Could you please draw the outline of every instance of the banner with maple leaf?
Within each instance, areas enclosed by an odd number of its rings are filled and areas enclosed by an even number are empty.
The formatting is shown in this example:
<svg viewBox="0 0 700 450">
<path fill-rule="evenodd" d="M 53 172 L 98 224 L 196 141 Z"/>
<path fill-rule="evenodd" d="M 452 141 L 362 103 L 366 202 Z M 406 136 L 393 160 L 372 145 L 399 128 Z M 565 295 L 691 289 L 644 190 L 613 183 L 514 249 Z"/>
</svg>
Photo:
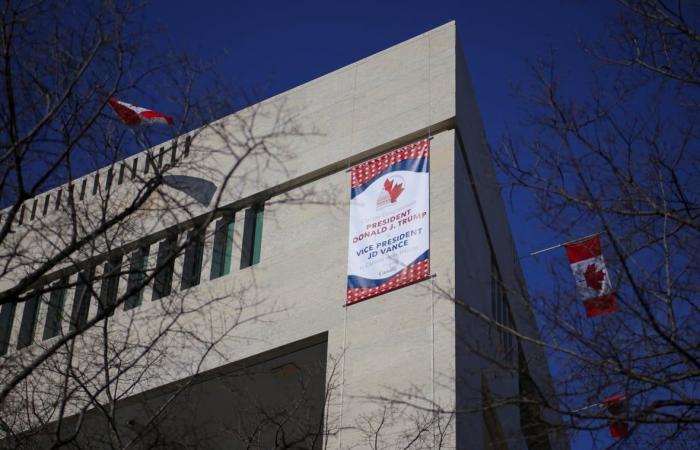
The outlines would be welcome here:
<svg viewBox="0 0 700 450">
<path fill-rule="evenodd" d="M 346 305 L 352 304 L 427 278 L 430 273 L 429 244 L 429 156 L 430 140 L 424 139 L 355 166 L 352 171 L 350 213 L 347 290 Z"/>
<path fill-rule="evenodd" d="M 576 283 L 578 293 L 583 301 L 587 317 L 593 317 L 613 312 L 618 309 L 615 295 L 612 291 L 612 287 L 601 249 L 600 236 L 596 235 L 589 238 L 569 243 L 564 245 Z"/>
</svg>

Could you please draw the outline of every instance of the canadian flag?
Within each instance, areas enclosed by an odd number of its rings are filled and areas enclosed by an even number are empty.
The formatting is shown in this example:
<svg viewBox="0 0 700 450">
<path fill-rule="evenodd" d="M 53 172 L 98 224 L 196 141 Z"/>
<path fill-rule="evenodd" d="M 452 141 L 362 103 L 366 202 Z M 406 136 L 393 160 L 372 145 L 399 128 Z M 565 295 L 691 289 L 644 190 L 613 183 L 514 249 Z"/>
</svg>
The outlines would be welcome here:
<svg viewBox="0 0 700 450">
<path fill-rule="evenodd" d="M 611 397 L 603 400 L 602 404 L 607 407 L 608 413 L 614 417 L 612 420 L 609 420 L 609 428 L 611 436 L 612 437 L 617 440 L 629 435 L 629 425 L 625 422 L 617 419 L 618 417 L 624 415 L 627 411 L 628 404 L 626 394 L 618 394 Z"/>
<path fill-rule="evenodd" d="M 587 317 L 593 317 L 614 312 L 618 308 L 601 250 L 600 237 L 596 236 L 564 245 L 576 283 L 577 290 L 584 303 Z"/>
<path fill-rule="evenodd" d="M 137 106 L 113 98 L 109 98 L 109 103 L 115 112 L 124 123 L 128 125 L 151 124 L 158 123 L 167 124 L 171 124 L 174 122 L 171 117 L 156 111 L 151 110 Z"/>
</svg>

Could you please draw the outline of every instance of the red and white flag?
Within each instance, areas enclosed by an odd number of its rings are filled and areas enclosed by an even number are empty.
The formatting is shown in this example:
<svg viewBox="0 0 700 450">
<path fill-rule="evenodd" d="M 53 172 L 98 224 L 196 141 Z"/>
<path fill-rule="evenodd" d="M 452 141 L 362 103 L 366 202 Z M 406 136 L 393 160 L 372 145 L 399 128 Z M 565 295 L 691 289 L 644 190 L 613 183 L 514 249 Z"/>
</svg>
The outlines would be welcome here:
<svg viewBox="0 0 700 450">
<path fill-rule="evenodd" d="M 626 414 L 628 406 L 627 398 L 625 394 L 619 394 L 603 400 L 602 404 L 607 408 L 609 414 L 616 418 L 609 420 L 609 428 L 611 436 L 612 437 L 617 440 L 629 435 L 629 426 L 626 422 L 617 419 L 618 417 Z"/>
<path fill-rule="evenodd" d="M 600 237 L 597 235 L 590 238 L 564 245 L 576 283 L 577 290 L 584 303 L 587 317 L 593 317 L 617 311 L 618 307 L 601 250 Z"/>
<path fill-rule="evenodd" d="M 151 110 L 137 106 L 113 98 L 109 98 L 109 103 L 115 112 L 124 123 L 128 125 L 153 124 L 157 123 L 166 124 L 171 124 L 174 122 L 171 117 L 156 111 Z"/>
</svg>

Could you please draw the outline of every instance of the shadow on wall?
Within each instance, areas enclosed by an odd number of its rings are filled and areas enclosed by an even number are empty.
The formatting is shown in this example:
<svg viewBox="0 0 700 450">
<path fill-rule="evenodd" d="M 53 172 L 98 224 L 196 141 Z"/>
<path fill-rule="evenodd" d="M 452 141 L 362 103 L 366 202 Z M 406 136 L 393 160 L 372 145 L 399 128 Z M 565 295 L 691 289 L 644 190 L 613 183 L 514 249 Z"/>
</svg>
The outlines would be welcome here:
<svg viewBox="0 0 700 450">
<path fill-rule="evenodd" d="M 326 389 L 327 341 L 297 350 L 276 349 L 250 358 L 252 362 L 240 361 L 174 384 L 130 397 L 121 402 L 110 420 L 106 419 L 101 411 L 94 409 L 88 411 L 81 420 L 78 415 L 67 418 L 63 428 L 68 433 L 80 423 L 80 432 L 75 440 L 67 442 L 66 448 L 112 449 L 134 440 L 130 448 L 138 450 L 171 450 L 175 449 L 202 450 L 243 450 L 296 449 L 322 450 L 324 440 L 323 425 Z M 26 448 L 49 448 L 57 443 L 51 427 L 48 434 L 35 436 Z M 192 383 L 182 385 L 184 389 L 178 392 L 178 385 L 185 381 Z M 269 357 L 278 352 L 282 352 L 275 357 Z M 121 442 L 115 441 L 117 434 Z"/>
<path fill-rule="evenodd" d="M 165 175 L 163 178 L 164 184 L 175 189 L 185 193 L 201 204 L 205 206 L 209 205 L 216 191 L 216 185 L 210 181 L 195 177 L 183 175 Z"/>
</svg>

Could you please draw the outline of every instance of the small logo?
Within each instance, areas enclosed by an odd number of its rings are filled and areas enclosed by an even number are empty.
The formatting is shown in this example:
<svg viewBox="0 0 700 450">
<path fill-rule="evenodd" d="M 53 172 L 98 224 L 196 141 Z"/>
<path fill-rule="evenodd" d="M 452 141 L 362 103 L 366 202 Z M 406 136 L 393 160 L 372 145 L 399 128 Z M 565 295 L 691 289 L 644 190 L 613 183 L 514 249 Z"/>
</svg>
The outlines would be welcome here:
<svg viewBox="0 0 700 450">
<path fill-rule="evenodd" d="M 404 181 L 401 177 L 397 176 L 392 178 L 388 177 L 385 180 L 383 186 L 384 190 L 379 193 L 377 200 L 377 209 L 379 209 L 390 205 L 396 202 L 400 195 L 405 191 L 404 185 Z"/>
</svg>

